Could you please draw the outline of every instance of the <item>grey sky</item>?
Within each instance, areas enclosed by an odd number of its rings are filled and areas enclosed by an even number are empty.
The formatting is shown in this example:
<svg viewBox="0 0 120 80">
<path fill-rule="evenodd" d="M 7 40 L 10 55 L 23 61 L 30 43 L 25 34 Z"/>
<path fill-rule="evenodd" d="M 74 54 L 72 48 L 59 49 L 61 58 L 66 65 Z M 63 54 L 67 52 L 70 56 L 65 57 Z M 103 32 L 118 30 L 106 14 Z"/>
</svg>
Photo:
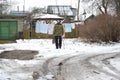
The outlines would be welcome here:
<svg viewBox="0 0 120 80">
<path fill-rule="evenodd" d="M 16 11 L 17 7 L 18 6 L 19 6 L 19 10 L 23 10 L 23 6 L 25 3 L 25 9 L 27 10 L 32 7 L 36 6 L 37 7 L 45 7 L 49 5 L 57 5 L 55 4 L 60 5 L 72 5 L 73 7 L 77 7 L 77 2 L 76 4 L 77 0 L 11 0 L 9 1 L 12 1 L 16 2 L 14 1 L 19 2 L 17 4 L 13 6 L 13 10 L 14 8 Z M 24 3 L 24 1 L 25 1 L 25 2 Z"/>
</svg>

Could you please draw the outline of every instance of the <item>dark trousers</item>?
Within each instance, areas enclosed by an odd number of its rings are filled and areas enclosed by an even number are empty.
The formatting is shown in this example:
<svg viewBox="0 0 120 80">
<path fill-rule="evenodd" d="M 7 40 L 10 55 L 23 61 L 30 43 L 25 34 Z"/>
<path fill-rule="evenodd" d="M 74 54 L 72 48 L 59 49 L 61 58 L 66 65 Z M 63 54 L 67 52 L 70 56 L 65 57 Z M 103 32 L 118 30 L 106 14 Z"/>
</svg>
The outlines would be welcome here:
<svg viewBox="0 0 120 80">
<path fill-rule="evenodd" d="M 55 36 L 55 41 L 56 49 L 63 47 L 62 46 L 62 37 L 60 36 Z"/>
</svg>

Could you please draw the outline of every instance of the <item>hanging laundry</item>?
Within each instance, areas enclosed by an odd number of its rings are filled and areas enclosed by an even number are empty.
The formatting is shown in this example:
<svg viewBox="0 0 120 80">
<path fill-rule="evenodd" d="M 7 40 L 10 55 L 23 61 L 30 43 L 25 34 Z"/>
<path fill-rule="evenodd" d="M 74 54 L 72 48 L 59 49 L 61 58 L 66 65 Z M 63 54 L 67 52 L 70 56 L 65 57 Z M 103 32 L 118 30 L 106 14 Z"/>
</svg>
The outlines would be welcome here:
<svg viewBox="0 0 120 80">
<path fill-rule="evenodd" d="M 72 25 L 72 29 L 75 29 L 75 23 L 70 24 Z"/>
<path fill-rule="evenodd" d="M 44 33 L 47 34 L 48 32 L 48 24 L 45 23 L 41 23 L 40 26 L 40 33 Z"/>
<path fill-rule="evenodd" d="M 48 31 L 48 24 L 40 22 L 41 21 L 37 21 L 36 24 L 35 32 L 38 33 L 46 33 L 47 35 Z"/>
<path fill-rule="evenodd" d="M 53 34 L 54 25 L 56 24 L 48 24 L 48 34 Z"/>
<path fill-rule="evenodd" d="M 40 21 L 38 21 L 36 22 L 35 31 L 36 33 L 40 33 Z"/>
<path fill-rule="evenodd" d="M 66 23 L 64 24 L 65 30 L 65 32 L 72 32 L 72 25 L 70 23 Z"/>
</svg>

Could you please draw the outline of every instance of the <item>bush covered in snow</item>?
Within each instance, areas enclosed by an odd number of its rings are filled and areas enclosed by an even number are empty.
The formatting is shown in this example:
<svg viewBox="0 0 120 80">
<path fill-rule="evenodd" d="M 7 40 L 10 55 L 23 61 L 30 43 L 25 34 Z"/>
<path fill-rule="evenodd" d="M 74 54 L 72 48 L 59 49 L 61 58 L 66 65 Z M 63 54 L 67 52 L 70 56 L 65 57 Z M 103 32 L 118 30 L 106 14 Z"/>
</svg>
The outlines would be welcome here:
<svg viewBox="0 0 120 80">
<path fill-rule="evenodd" d="M 113 42 L 119 42 L 120 40 L 120 19 L 119 19 L 117 15 L 117 17 L 109 15 L 99 15 L 97 16 L 93 19 L 87 22 L 85 25 L 79 27 L 81 28 L 79 30 L 80 34 L 79 32 L 80 37 L 85 38 L 83 39 L 91 42 L 102 42 L 100 41 L 105 42 L 107 43 L 112 41 Z"/>
</svg>

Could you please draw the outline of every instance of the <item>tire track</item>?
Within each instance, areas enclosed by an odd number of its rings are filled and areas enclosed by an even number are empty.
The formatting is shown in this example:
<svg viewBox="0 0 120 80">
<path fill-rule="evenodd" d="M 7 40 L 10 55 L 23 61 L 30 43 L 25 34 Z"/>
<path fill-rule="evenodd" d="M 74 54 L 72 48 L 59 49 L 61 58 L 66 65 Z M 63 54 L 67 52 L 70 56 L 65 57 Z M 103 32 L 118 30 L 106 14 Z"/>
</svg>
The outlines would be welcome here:
<svg viewBox="0 0 120 80">
<path fill-rule="evenodd" d="M 115 68 L 112 67 L 112 65 L 106 65 L 106 64 L 108 64 L 108 62 L 106 62 L 107 59 L 110 59 L 113 58 L 115 56 L 120 53 L 108 53 L 108 54 L 99 54 L 99 55 L 95 55 L 96 56 L 90 57 L 87 60 L 90 63 L 90 65 L 96 67 L 96 69 L 97 69 L 102 72 L 108 75 L 115 77 L 116 79 L 120 80 L 120 78 L 119 75 L 113 74 L 113 73 L 111 73 L 112 72 L 106 71 L 103 68 L 101 68 L 101 65 L 105 65 L 105 67 L 108 67 L 110 70 L 112 70 L 113 72 L 116 72 L 118 74 L 120 73 L 118 71 L 117 72 Z M 93 65 L 95 61 L 95 63 L 99 63 L 97 65 Z M 102 64 L 101 64 L 102 61 Z M 99 64 L 99 65 L 98 65 Z"/>
<path fill-rule="evenodd" d="M 52 63 L 52 59 L 53 60 L 58 57 L 53 57 L 49 59 L 44 62 L 42 66 L 42 71 L 44 75 L 48 75 L 46 74 L 50 71 L 49 70 L 48 66 L 51 61 Z"/>
<path fill-rule="evenodd" d="M 54 75 L 55 80 L 64 80 L 64 79 L 61 74 L 63 73 L 61 73 L 62 71 L 62 66 L 68 61 L 73 58 L 79 56 L 77 55 L 73 56 L 63 55 L 62 56 L 56 57 L 51 58 L 47 60 L 46 61 L 43 65 L 43 71 L 42 71 L 44 74 L 45 75 L 50 72 Z M 56 63 L 53 64 L 56 64 L 52 66 L 58 67 L 53 70 L 51 65 L 50 67 L 50 65 L 53 61 L 54 62 L 54 60 L 55 60 L 58 59 L 59 61 Z M 66 58 L 66 56 L 67 56 L 67 57 Z M 60 60 L 60 59 L 61 59 L 62 60 Z"/>
<path fill-rule="evenodd" d="M 119 71 L 114 67 L 112 66 L 108 60 L 113 59 L 117 57 L 119 57 L 120 59 L 120 54 L 118 53 L 112 57 L 107 58 L 103 60 L 102 60 L 104 64 L 108 66 L 110 70 L 111 69 L 112 70 L 119 75 L 120 75 L 120 71 Z"/>
<path fill-rule="evenodd" d="M 100 55 L 96 54 L 82 54 L 71 56 L 73 55 L 67 56 L 69 55 L 63 55 L 58 57 L 54 57 L 47 60 L 46 61 L 43 65 L 43 72 L 45 75 L 49 72 L 50 72 L 54 75 L 54 79 L 51 80 L 73 80 L 71 79 L 67 79 L 65 75 L 64 74 L 68 75 L 69 77 L 70 73 L 66 74 L 68 73 L 64 73 L 65 71 L 65 69 L 67 69 L 69 65 L 66 63 L 71 61 L 69 60 L 75 60 L 79 62 L 79 66 L 81 67 L 74 66 L 73 68 L 78 68 L 79 71 L 81 71 L 81 72 L 77 72 L 78 74 L 80 73 L 80 76 L 79 76 L 75 77 L 74 75 L 72 76 L 76 78 L 75 80 L 87 80 L 85 79 L 90 77 L 88 76 L 92 76 L 94 73 L 94 77 L 96 75 L 103 75 L 100 73 L 103 73 L 114 78 L 117 78 L 114 80 L 118 79 L 116 80 L 120 80 L 120 77 L 119 76 L 109 72 L 110 71 L 107 71 L 101 68 L 101 66 L 105 65 L 110 69 L 118 74 L 120 73 L 112 67 L 111 66 L 113 65 L 108 65 L 104 64 L 107 63 L 107 59 L 112 58 L 119 53 L 115 53 L 111 54 L 110 53 L 108 54 L 98 54 Z M 81 75 L 82 69 L 85 69 L 83 75 L 82 73 Z M 98 66 L 93 63 L 97 63 L 99 64 Z M 86 76 L 86 78 L 83 78 L 83 76 Z M 78 60 L 75 59 L 77 58 Z M 89 75 L 84 75 L 87 74 Z M 102 65 L 101 63 L 102 61 Z M 70 65 L 72 65 L 71 63 Z M 70 72 L 69 70 L 68 72 Z M 78 78 L 76 77 L 80 77 Z M 102 80 L 101 78 L 100 80 Z"/>
</svg>

